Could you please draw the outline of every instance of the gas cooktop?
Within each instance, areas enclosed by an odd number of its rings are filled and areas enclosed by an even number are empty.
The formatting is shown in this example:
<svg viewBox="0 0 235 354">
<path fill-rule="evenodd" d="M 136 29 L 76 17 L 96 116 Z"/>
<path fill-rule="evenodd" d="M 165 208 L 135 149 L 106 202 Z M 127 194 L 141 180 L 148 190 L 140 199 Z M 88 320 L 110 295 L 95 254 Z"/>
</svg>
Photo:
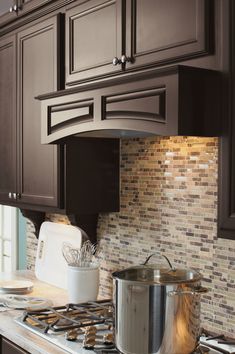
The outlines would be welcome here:
<svg viewBox="0 0 235 354">
<path fill-rule="evenodd" d="M 113 342 L 113 306 L 111 300 L 102 300 L 102 301 L 83 303 L 85 304 L 70 304 L 63 306 L 47 308 L 47 309 L 39 311 L 27 311 L 19 318 L 15 320 L 17 323 L 63 349 L 69 353 L 74 354 L 89 354 L 116 351 Z"/>
<path fill-rule="evenodd" d="M 19 318 L 14 321 L 24 327 L 40 336 L 71 354 L 118 353 L 114 346 L 113 323 L 113 303 L 109 300 L 101 300 L 103 301 L 89 302 L 82 304 L 69 304 L 64 306 L 52 307 L 43 310 L 35 311 L 27 311 Z M 235 354 L 235 341 L 229 341 L 223 336 L 212 337 L 203 330 L 203 334 L 200 338 L 200 342 L 198 346 L 192 354 L 200 354 L 204 353 L 213 354 Z"/>
</svg>

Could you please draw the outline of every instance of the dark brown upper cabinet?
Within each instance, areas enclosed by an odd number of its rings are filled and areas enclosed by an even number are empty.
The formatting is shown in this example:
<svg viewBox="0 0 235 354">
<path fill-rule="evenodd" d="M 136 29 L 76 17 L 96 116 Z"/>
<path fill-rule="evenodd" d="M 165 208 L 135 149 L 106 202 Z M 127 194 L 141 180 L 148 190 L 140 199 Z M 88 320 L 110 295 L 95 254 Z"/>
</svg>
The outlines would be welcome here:
<svg viewBox="0 0 235 354">
<path fill-rule="evenodd" d="M 43 146 L 40 142 L 40 105 L 33 97 L 39 93 L 58 89 L 57 60 L 57 45 L 60 22 L 58 15 L 46 20 L 42 21 L 36 25 L 30 26 L 14 35 L 5 37 L 0 40 L 0 120 L 1 124 L 0 139 L 0 202 L 18 206 L 40 206 L 61 207 L 59 177 L 60 159 L 64 157 L 60 146 Z"/>
<path fill-rule="evenodd" d="M 145 66 L 153 63 L 159 65 L 165 63 L 170 63 L 202 55 L 208 54 L 212 49 L 213 40 L 211 31 L 211 23 L 213 19 L 213 13 L 212 2 L 207 0 L 131 0 L 127 0 L 126 5 L 126 68 L 131 69 L 137 66 Z"/>
<path fill-rule="evenodd" d="M 17 206 L 23 209 L 66 211 L 67 213 L 94 214 L 103 211 L 117 211 L 119 207 L 119 141 L 115 139 L 71 139 L 64 144 L 58 145 L 41 145 L 41 111 L 40 102 L 34 98 L 41 93 L 60 89 L 60 76 L 59 63 L 62 59 L 57 55 L 61 41 L 59 36 L 62 17 L 58 15 L 41 21 L 36 24 L 28 26 L 17 33 L 17 35 L 4 38 L 0 42 L 0 120 L 1 124 L 0 139 L 0 203 Z"/>
<path fill-rule="evenodd" d="M 59 22 L 59 17 L 56 16 L 20 31 L 17 35 L 18 62 L 17 71 L 18 75 L 17 80 L 18 84 L 17 127 L 19 141 L 18 152 L 18 181 L 17 198 L 22 203 L 37 205 L 53 206 L 55 207 L 60 205 L 59 196 L 59 191 L 58 170 L 61 151 L 59 146 L 43 146 L 40 142 L 40 107 L 34 97 L 40 93 L 58 89 L 57 64 L 57 46 L 60 40 L 57 37 Z"/>
<path fill-rule="evenodd" d="M 0 39 L 0 128 L 0 200 L 5 202 L 9 200 L 9 193 L 14 192 L 16 193 L 17 187 L 16 168 L 17 170 L 16 161 L 16 153 L 17 149 L 16 144 L 16 40 L 15 36 L 8 36 L 10 37 Z"/>
<path fill-rule="evenodd" d="M 219 167 L 219 184 L 218 207 L 219 214 L 218 219 L 218 237 L 231 239 L 235 239 L 235 3 L 231 0 L 230 3 L 230 19 L 229 17 L 230 29 L 229 45 L 230 51 L 230 66 L 228 78 L 228 85 L 224 91 L 225 93 L 225 115 L 226 119 L 223 120 L 223 134 L 220 140 Z"/>
<path fill-rule="evenodd" d="M 122 70 L 121 65 L 112 65 L 113 58 L 118 57 L 120 58 L 122 54 L 122 40 L 123 36 L 122 31 L 123 24 L 122 7 L 122 0 L 91 0 L 77 5 L 66 11 L 66 80 L 67 84 L 76 81 L 82 81 L 92 77 L 101 76 L 106 74 L 115 73 Z"/>
<path fill-rule="evenodd" d="M 0 38 L 0 122 L 1 126 L 0 135 L 0 203 L 20 207 L 25 215 L 35 222 L 37 230 L 44 217 L 44 212 L 49 211 L 66 213 L 73 216 L 71 222 L 82 225 L 94 242 L 96 238 L 95 231 L 99 212 L 119 211 L 119 139 L 114 139 L 74 138 L 58 145 L 41 145 L 41 109 L 40 102 L 34 98 L 43 93 L 60 90 L 64 83 L 63 70 L 64 63 L 63 56 L 63 14 L 58 14 L 48 18 L 43 18 L 35 23 L 31 23 L 22 28 L 13 35 Z"/>
<path fill-rule="evenodd" d="M 209 0 L 129 0 L 125 1 L 119 0 L 92 0 L 84 2 L 78 2 L 66 11 L 66 85 L 71 85 L 99 77 L 104 77 L 126 71 L 180 61 L 208 54 L 213 51 L 213 3 Z"/>
</svg>

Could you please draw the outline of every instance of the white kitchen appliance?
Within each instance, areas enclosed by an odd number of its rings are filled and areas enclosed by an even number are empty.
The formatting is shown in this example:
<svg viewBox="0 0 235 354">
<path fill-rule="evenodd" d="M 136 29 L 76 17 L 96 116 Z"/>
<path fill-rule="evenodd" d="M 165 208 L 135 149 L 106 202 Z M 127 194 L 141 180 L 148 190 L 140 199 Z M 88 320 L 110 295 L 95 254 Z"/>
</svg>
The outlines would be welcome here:
<svg viewBox="0 0 235 354">
<path fill-rule="evenodd" d="M 75 248 L 81 249 L 82 239 L 82 232 L 78 227 L 46 221 L 47 222 L 42 223 L 40 230 L 36 257 L 35 270 L 36 277 L 40 280 L 61 288 L 67 289 L 67 270 L 68 266 L 63 256 L 62 251 L 62 246 L 64 242 L 71 244 Z"/>
</svg>

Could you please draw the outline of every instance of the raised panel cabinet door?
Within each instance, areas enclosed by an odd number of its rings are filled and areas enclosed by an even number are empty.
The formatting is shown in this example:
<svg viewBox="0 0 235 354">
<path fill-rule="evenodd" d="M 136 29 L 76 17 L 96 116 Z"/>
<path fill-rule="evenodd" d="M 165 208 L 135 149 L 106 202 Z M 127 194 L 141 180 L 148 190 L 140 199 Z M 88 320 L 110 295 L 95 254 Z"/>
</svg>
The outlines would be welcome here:
<svg viewBox="0 0 235 354">
<path fill-rule="evenodd" d="M 126 56 L 131 60 L 126 62 L 126 68 L 133 68 L 137 66 L 145 66 L 150 64 L 159 65 L 170 62 L 179 61 L 197 56 L 204 55 L 211 51 L 213 42 L 212 37 L 210 20 L 213 15 L 212 3 L 208 0 L 127 0 L 126 5 L 127 16 L 126 39 Z"/>
<path fill-rule="evenodd" d="M 77 81 L 85 81 L 95 77 L 114 73 L 122 70 L 122 65 L 117 60 L 121 58 L 122 50 L 122 0 L 91 0 L 80 4 L 66 11 L 66 84 L 69 85 Z M 116 65 L 112 63 L 116 57 Z"/>
<path fill-rule="evenodd" d="M 29 203 L 34 205 L 51 206 L 59 206 L 59 176 L 58 172 L 59 166 L 59 146 L 41 145 L 41 111 L 40 102 L 35 99 L 37 95 L 56 90 L 58 81 L 57 74 L 57 51 L 59 38 L 57 37 L 59 22 L 59 17 L 56 16 L 24 30 L 18 34 L 18 96 L 19 100 L 18 109 L 19 114 L 18 118 L 19 134 L 19 154 L 18 158 L 19 164 L 19 195 L 21 203 Z"/>
<path fill-rule="evenodd" d="M 218 237 L 235 240 L 235 1 L 230 1 L 230 36 L 229 40 L 230 60 L 230 69 L 228 77 L 227 86 L 224 90 L 224 109 L 223 116 L 227 118 L 223 120 L 223 134 L 219 143 L 219 166 L 218 211 Z"/>
<path fill-rule="evenodd" d="M 9 193 L 16 193 L 16 44 L 15 37 L 11 35 L 11 37 L 0 39 L 0 202 L 9 201 Z"/>
<path fill-rule="evenodd" d="M 1 354 L 26 354 L 29 352 L 27 352 L 8 340 L 2 337 L 1 340 Z"/>
</svg>

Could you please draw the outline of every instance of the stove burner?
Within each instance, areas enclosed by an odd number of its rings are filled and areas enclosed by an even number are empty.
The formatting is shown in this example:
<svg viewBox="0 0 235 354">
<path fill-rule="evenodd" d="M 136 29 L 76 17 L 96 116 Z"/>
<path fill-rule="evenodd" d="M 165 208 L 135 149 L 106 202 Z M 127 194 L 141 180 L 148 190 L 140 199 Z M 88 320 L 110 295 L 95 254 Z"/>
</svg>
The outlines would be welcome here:
<svg viewBox="0 0 235 354">
<path fill-rule="evenodd" d="M 52 307 L 45 310 L 33 311 L 28 311 L 24 313 L 23 320 L 28 326 L 36 328 L 41 331 L 45 333 L 52 332 L 59 332 L 97 325 L 107 323 L 112 323 L 113 312 L 112 308 L 113 308 L 112 302 L 108 300 L 102 300 L 95 302 L 89 302 L 82 304 L 69 304 L 65 306 Z"/>
</svg>

